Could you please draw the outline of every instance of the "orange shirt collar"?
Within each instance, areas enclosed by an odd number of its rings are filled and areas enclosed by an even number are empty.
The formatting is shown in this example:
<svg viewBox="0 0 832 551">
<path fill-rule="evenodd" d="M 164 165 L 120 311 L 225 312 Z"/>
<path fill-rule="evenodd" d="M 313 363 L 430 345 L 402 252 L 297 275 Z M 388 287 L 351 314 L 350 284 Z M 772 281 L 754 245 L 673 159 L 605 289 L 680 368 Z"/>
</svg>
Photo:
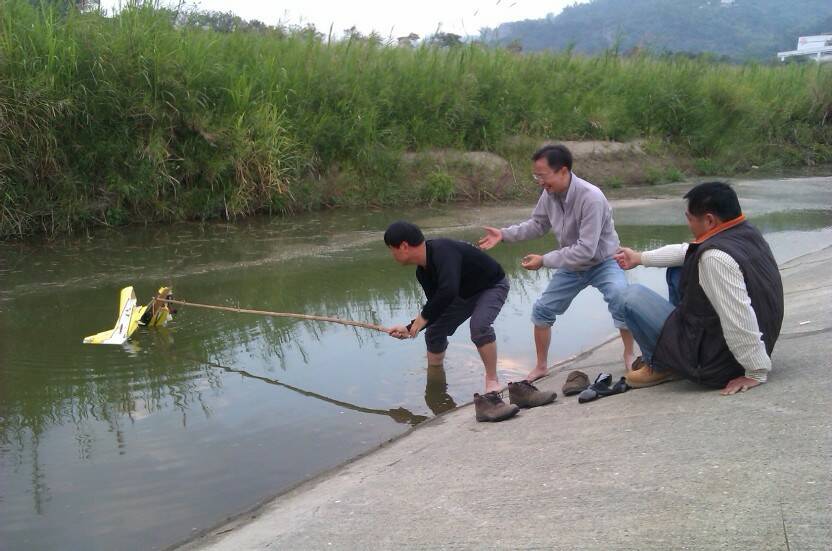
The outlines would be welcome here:
<svg viewBox="0 0 832 551">
<path fill-rule="evenodd" d="M 691 243 L 697 244 L 701 243 L 713 236 L 725 230 L 735 226 L 745 221 L 745 217 L 743 214 L 731 220 L 721 223 L 693 241 Z"/>
</svg>

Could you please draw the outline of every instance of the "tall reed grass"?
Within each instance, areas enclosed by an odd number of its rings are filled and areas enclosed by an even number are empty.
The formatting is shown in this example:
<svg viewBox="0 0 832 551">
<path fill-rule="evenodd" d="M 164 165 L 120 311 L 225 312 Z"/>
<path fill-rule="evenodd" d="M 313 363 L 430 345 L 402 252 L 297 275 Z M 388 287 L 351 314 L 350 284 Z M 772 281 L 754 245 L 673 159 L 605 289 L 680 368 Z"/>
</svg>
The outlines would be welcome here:
<svg viewBox="0 0 832 551">
<path fill-rule="evenodd" d="M 22 0 L 0 0 L 0 235 L 5 238 L 40 233 L 55 234 L 100 224 L 238 216 L 259 212 L 288 212 L 337 204 L 396 204 L 419 199 L 402 178 L 400 160 L 402 151 L 441 148 L 499 151 L 504 139 L 516 135 L 562 139 L 625 139 L 646 137 L 679 147 L 711 171 L 730 172 L 756 166 L 799 166 L 832 161 L 832 71 L 814 64 L 779 66 L 717 64 L 701 60 L 609 55 L 587 58 L 567 53 L 520 54 L 474 45 L 445 49 L 426 46 L 413 49 L 389 47 L 372 40 L 331 41 L 312 32 L 275 29 L 223 33 L 175 24 L 170 13 L 147 2 L 133 3 L 114 17 L 71 11 L 65 16 Z"/>
</svg>

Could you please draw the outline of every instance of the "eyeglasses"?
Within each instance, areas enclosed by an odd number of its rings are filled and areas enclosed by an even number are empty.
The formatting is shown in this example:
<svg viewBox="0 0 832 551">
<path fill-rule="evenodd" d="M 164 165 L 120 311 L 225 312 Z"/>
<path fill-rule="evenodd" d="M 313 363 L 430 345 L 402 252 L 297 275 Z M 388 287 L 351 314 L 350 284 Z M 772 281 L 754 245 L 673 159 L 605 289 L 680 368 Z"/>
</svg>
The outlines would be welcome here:
<svg viewBox="0 0 832 551">
<path fill-rule="evenodd" d="M 557 171 L 550 169 L 547 173 L 543 174 L 539 174 L 533 173 L 531 175 L 534 181 L 539 183 L 543 181 L 543 179 L 550 175 L 559 173 L 559 170 Z"/>
</svg>

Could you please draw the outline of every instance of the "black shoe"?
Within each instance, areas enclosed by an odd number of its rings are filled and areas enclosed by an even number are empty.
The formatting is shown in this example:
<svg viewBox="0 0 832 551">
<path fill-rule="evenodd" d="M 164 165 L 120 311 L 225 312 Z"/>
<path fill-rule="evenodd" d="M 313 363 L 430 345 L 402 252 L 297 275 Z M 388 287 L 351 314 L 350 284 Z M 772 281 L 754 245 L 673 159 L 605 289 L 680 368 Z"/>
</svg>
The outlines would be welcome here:
<svg viewBox="0 0 832 551">
<path fill-rule="evenodd" d="M 599 397 L 598 393 L 592 388 L 587 388 L 581 392 L 578 396 L 578 402 L 581 403 L 589 402 L 595 400 Z"/>
<path fill-rule="evenodd" d="M 618 393 L 609 386 L 612 382 L 612 375 L 607 373 L 601 372 L 596 378 L 594 383 L 580 393 L 578 397 L 579 403 L 584 403 L 595 400 L 599 398 L 612 395 Z"/>
<path fill-rule="evenodd" d="M 615 393 L 610 386 L 612 383 L 612 374 L 601 372 L 596 378 L 594 383 L 588 388 L 595 390 L 599 397 L 609 396 Z"/>
<path fill-rule="evenodd" d="M 630 388 L 626 381 L 626 377 L 622 376 L 619 381 L 614 384 L 611 388 L 612 392 L 616 394 L 625 392 L 630 389 Z"/>
<path fill-rule="evenodd" d="M 613 379 L 611 374 L 603 372 L 600 372 L 596 378 L 593 384 L 600 384 L 608 386 L 612 384 Z"/>
<path fill-rule="evenodd" d="M 505 420 L 510 418 L 517 414 L 519 407 L 513 404 L 505 404 L 500 395 L 496 390 L 482 395 L 475 393 L 474 395 L 475 413 L 477 421 L 484 422 L 496 422 Z"/>
<path fill-rule="evenodd" d="M 523 380 L 514 383 L 510 382 L 508 384 L 509 395 L 511 404 L 515 404 L 521 408 L 528 408 L 540 406 L 548 404 L 554 401 L 557 397 L 556 391 L 542 391 L 527 381 Z"/>
</svg>

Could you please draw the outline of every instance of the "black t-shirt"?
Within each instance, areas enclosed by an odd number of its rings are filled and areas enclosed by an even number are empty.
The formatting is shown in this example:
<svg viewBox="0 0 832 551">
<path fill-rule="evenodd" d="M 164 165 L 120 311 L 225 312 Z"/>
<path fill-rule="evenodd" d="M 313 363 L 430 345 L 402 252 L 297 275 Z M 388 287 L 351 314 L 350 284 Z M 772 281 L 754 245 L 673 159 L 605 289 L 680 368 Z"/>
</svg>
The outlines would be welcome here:
<svg viewBox="0 0 832 551">
<path fill-rule="evenodd" d="M 486 289 L 492 287 L 505 278 L 505 273 L 498 262 L 471 244 L 456 240 L 440 238 L 426 241 L 426 268 L 417 267 L 416 276 L 428 299 L 420 314 L 429 322 L 435 321 L 453 301 L 457 297 L 467 299 Z"/>
</svg>

